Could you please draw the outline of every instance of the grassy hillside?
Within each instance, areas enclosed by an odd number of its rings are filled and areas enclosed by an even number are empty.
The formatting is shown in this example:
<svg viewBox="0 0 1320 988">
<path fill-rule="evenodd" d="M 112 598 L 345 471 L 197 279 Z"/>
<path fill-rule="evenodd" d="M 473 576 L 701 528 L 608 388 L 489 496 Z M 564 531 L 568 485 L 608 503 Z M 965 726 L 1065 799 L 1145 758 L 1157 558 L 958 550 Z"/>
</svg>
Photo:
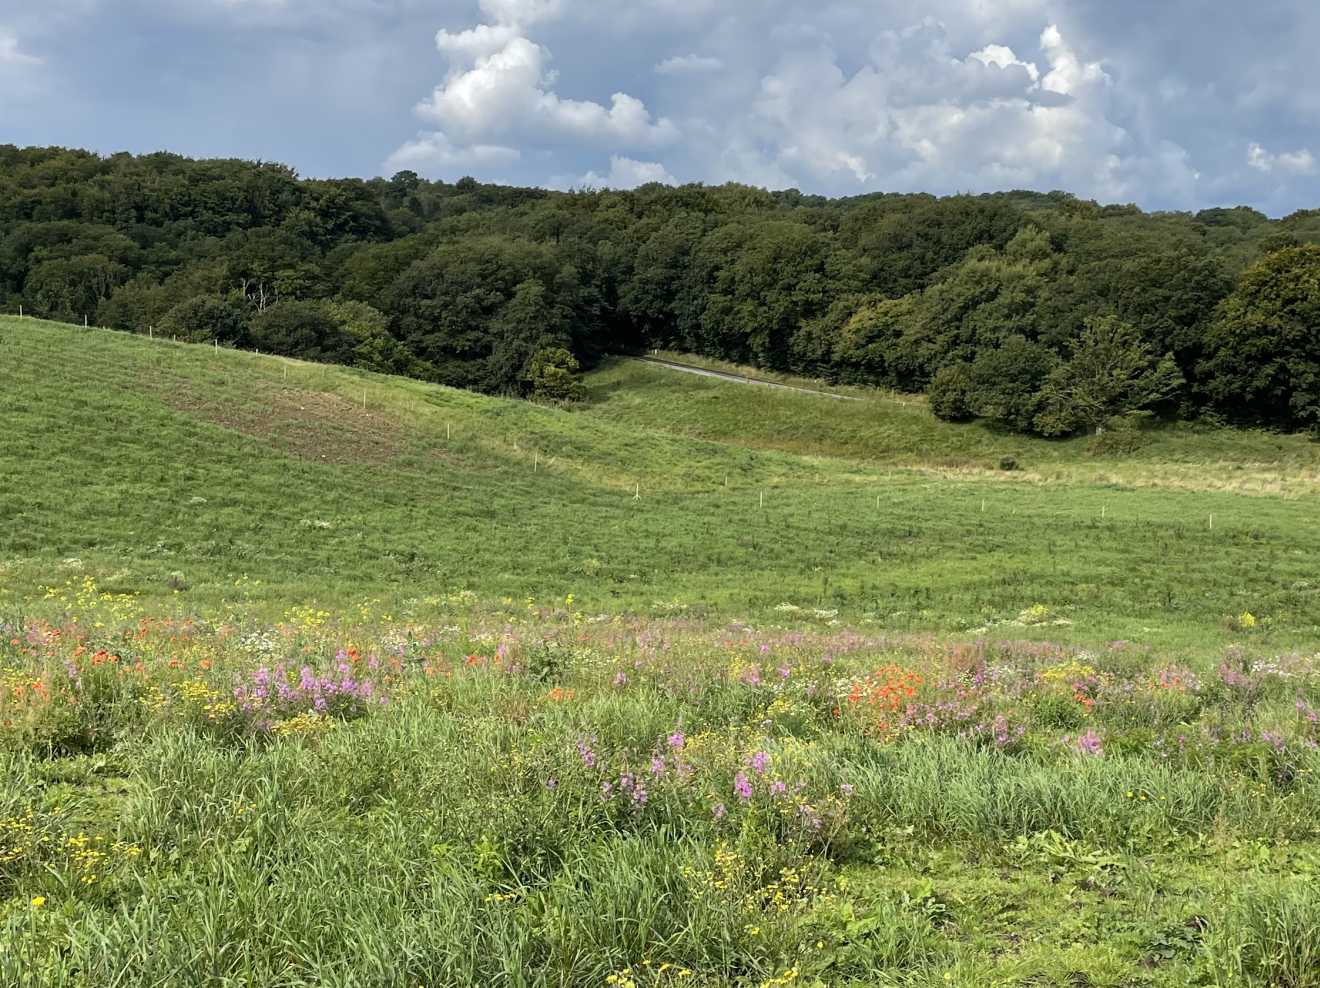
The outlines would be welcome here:
<svg viewBox="0 0 1320 988">
<path fill-rule="evenodd" d="M 1315 447 L 1295 438 L 1184 430 L 1161 434 L 1127 460 L 1094 461 L 1082 439 L 1056 445 L 935 422 L 923 409 L 884 398 L 856 404 L 722 383 L 620 361 L 590 376 L 591 403 L 573 413 L 358 372 L 107 332 L 8 319 L 0 323 L 0 584 L 19 594 L 91 573 L 107 588 L 165 597 L 182 584 L 180 606 L 206 609 L 226 597 L 245 574 L 273 604 L 417 600 L 463 588 L 487 598 L 567 598 L 593 610 L 682 610 L 778 618 L 838 610 L 840 620 L 908 630 L 1004 629 L 1008 633 L 1088 640 L 1121 638 L 1168 646 L 1216 646 L 1242 639 L 1241 614 L 1258 619 L 1251 635 L 1282 644 L 1305 641 L 1320 622 L 1320 591 L 1312 587 L 1320 533 L 1309 489 Z M 1017 455 L 1027 470 L 1009 474 L 977 465 Z M 1272 483 L 1234 486 L 1226 463 Z"/>
<path fill-rule="evenodd" d="M 1304 436 L 1218 428 L 1181 422 L 1130 428 L 1105 435 L 1053 440 L 1011 432 L 986 421 L 958 424 L 936 421 L 922 396 L 834 386 L 685 355 L 661 354 L 663 358 L 804 388 L 823 388 L 862 399 L 846 401 L 729 383 L 626 360 L 611 360 L 590 376 L 590 414 L 611 422 L 810 456 L 842 457 L 872 464 L 919 466 L 950 473 L 997 475 L 1001 458 L 1014 457 L 1020 471 L 999 480 L 1043 480 L 1297 495 L 1320 491 L 1320 447 Z"/>
</svg>

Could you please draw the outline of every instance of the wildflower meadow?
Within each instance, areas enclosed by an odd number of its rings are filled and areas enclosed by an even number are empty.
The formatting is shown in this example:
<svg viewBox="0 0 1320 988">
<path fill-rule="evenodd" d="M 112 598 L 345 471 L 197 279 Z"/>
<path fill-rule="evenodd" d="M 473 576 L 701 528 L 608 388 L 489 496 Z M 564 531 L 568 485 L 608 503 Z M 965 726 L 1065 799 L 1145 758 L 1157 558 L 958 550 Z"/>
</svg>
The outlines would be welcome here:
<svg viewBox="0 0 1320 988">
<path fill-rule="evenodd" d="M 940 423 L 912 396 L 860 390 L 855 403 L 716 381 L 614 359 L 585 375 L 586 400 L 569 410 L 260 354 L 3 317 L 0 323 L 0 978 L 2 988 L 721 988 L 1320 986 L 1320 652 L 1319 530 L 1313 518 L 1320 447 L 1303 437 L 1134 420 L 1115 443 L 1023 437 L 980 423 Z"/>
<path fill-rule="evenodd" d="M 155 609 L 84 579 L 38 593 L 0 597 L 0 926 L 0 982 L 7 985 L 740 986 L 805 985 L 1320 985 L 1320 898 L 1311 877 L 1320 865 L 1320 655 L 1245 650 L 1175 661 L 1121 640 L 1089 648 L 1022 639 L 877 634 L 786 611 L 780 624 L 634 618 L 579 612 L 571 599 L 479 601 L 471 593 L 344 610 L 295 607 L 276 620 Z"/>
</svg>

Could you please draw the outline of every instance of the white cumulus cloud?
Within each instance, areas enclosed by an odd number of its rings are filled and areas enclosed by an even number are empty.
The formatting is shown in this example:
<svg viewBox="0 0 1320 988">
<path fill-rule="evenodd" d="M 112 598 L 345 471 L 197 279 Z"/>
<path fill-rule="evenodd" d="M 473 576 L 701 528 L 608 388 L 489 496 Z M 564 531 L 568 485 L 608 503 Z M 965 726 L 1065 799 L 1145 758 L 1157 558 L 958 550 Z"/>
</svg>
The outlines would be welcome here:
<svg viewBox="0 0 1320 988">
<path fill-rule="evenodd" d="M 420 133 L 415 140 L 405 143 L 388 158 L 383 167 L 387 175 L 407 170 L 428 174 L 449 172 L 457 168 L 492 167 L 496 168 L 510 165 L 521 159 L 521 152 L 515 148 L 497 145 L 469 145 L 456 147 L 442 132 Z"/>
<path fill-rule="evenodd" d="M 990 44 L 984 48 L 969 55 L 969 59 L 975 58 L 987 67 L 993 64 L 1002 69 L 1007 69 L 1013 66 L 1021 66 L 1028 74 L 1033 82 L 1039 81 L 1039 70 L 1035 63 L 1026 62 L 1018 58 L 1012 49 L 1006 46 L 997 44 Z"/>
<path fill-rule="evenodd" d="M 1318 171 L 1317 160 L 1308 149 L 1279 154 L 1272 154 L 1266 151 L 1258 143 L 1251 143 L 1248 148 L 1247 163 L 1252 167 L 1263 172 L 1297 176 L 1314 175 Z"/>
<path fill-rule="evenodd" d="M 525 36 L 528 25 L 556 17 L 564 9 L 561 0 L 481 0 L 480 7 L 491 21 L 457 33 L 441 30 L 436 37 L 437 48 L 451 59 L 451 70 L 443 82 L 415 108 L 417 115 L 437 127 L 390 155 L 389 165 L 406 159 L 423 160 L 441 168 L 469 160 L 510 160 L 510 145 L 546 148 L 587 145 L 617 148 L 656 148 L 674 143 L 681 134 L 668 118 L 654 119 L 642 101 L 624 92 L 615 92 L 608 107 L 598 102 L 561 97 L 553 88 L 558 75 L 549 68 L 550 50 Z"/>
<path fill-rule="evenodd" d="M 675 141 L 680 134 L 669 120 L 654 121 L 640 100 L 621 92 L 614 94 L 609 109 L 597 102 L 564 99 L 548 88 L 556 78 L 547 68 L 549 53 L 545 48 L 520 35 L 511 36 L 498 51 L 477 57 L 471 69 L 454 73 L 416 108 L 419 115 L 438 124 L 444 133 L 462 141 L 475 141 L 513 133 L 522 141 L 602 142 L 631 147 L 661 146 Z"/>
<path fill-rule="evenodd" d="M 1098 63 L 1084 64 L 1080 62 L 1072 48 L 1065 42 L 1058 26 L 1051 25 L 1042 33 L 1040 44 L 1049 57 L 1051 70 L 1040 83 L 1043 89 L 1067 95 L 1074 95 L 1080 90 L 1089 89 L 1109 82 L 1110 78 Z"/>
<path fill-rule="evenodd" d="M 778 175 L 804 187 L 842 191 L 935 189 L 1072 188 L 1091 195 L 1123 198 L 1146 181 L 1183 188 L 1195 179 L 1180 148 L 1169 143 L 1142 150 L 1129 132 L 1112 121 L 1111 78 L 1099 63 L 1080 58 L 1058 27 L 1049 26 L 1039 35 L 1043 66 L 996 42 L 961 56 L 953 50 L 944 24 L 929 18 L 901 31 L 883 31 L 871 42 L 868 59 L 849 73 L 831 44 L 820 42 L 788 50 L 761 79 L 751 114 L 711 128 L 711 140 L 725 143 L 716 158 L 732 178 L 755 181 Z"/>
<path fill-rule="evenodd" d="M 601 176 L 592 170 L 582 177 L 578 183 L 581 187 L 592 188 L 630 189 L 649 183 L 659 183 L 676 186 L 677 181 L 668 171 L 664 165 L 656 162 L 641 161 L 615 154 L 611 158 L 611 166 L 607 175 Z"/>
</svg>

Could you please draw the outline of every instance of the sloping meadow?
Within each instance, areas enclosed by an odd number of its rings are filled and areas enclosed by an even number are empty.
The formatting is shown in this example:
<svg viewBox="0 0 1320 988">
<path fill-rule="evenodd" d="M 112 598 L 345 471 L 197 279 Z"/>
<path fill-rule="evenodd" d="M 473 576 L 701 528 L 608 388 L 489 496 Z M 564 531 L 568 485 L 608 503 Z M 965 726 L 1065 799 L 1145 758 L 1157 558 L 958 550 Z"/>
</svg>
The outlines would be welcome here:
<svg viewBox="0 0 1320 988">
<path fill-rule="evenodd" d="M 1320 902 L 1307 877 L 1320 862 L 1319 658 L 1240 651 L 1177 661 L 1122 642 L 1077 646 L 863 634 L 820 620 L 773 626 L 592 616 L 563 605 L 481 604 L 469 595 L 410 603 L 407 618 L 368 603 L 348 614 L 296 608 L 271 624 L 236 609 L 215 618 L 147 612 L 90 584 L 0 617 L 0 852 L 1 982 L 19 985 L 379 985 L 1320 984 Z"/>
</svg>

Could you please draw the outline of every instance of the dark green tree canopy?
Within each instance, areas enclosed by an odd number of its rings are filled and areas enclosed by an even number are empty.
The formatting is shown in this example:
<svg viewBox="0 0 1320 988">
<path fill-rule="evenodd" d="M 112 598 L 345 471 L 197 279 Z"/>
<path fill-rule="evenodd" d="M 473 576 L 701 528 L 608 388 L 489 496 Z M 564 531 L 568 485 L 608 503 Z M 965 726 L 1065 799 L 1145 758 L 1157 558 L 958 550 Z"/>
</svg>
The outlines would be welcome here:
<svg viewBox="0 0 1320 988">
<path fill-rule="evenodd" d="M 1202 371 L 1211 394 L 1237 418 L 1287 428 L 1316 428 L 1320 423 L 1320 246 L 1309 245 L 1279 249 L 1244 273 L 1235 292 L 1228 298 L 1208 337 L 1209 358 Z"/>
<path fill-rule="evenodd" d="M 306 180 L 283 165 L 233 160 L 195 161 L 169 154 L 101 156 L 73 149 L 0 147 L 0 310 L 142 332 L 150 329 L 508 394 L 535 393 L 535 355 L 560 349 L 587 367 L 606 354 L 663 346 L 851 384 L 929 392 L 936 411 L 949 418 L 984 417 L 1016 429 L 1058 433 L 1099 426 L 1130 409 L 1191 415 L 1208 412 L 1289 429 L 1320 422 L 1320 356 L 1315 349 L 1315 243 L 1320 243 L 1320 209 L 1274 220 L 1246 207 L 1151 215 L 1132 205 L 1101 206 L 1061 192 L 939 196 L 877 193 L 840 200 L 731 184 L 560 193 L 483 184 L 470 176 L 453 183 L 426 181 L 411 171 L 369 180 Z"/>
</svg>

